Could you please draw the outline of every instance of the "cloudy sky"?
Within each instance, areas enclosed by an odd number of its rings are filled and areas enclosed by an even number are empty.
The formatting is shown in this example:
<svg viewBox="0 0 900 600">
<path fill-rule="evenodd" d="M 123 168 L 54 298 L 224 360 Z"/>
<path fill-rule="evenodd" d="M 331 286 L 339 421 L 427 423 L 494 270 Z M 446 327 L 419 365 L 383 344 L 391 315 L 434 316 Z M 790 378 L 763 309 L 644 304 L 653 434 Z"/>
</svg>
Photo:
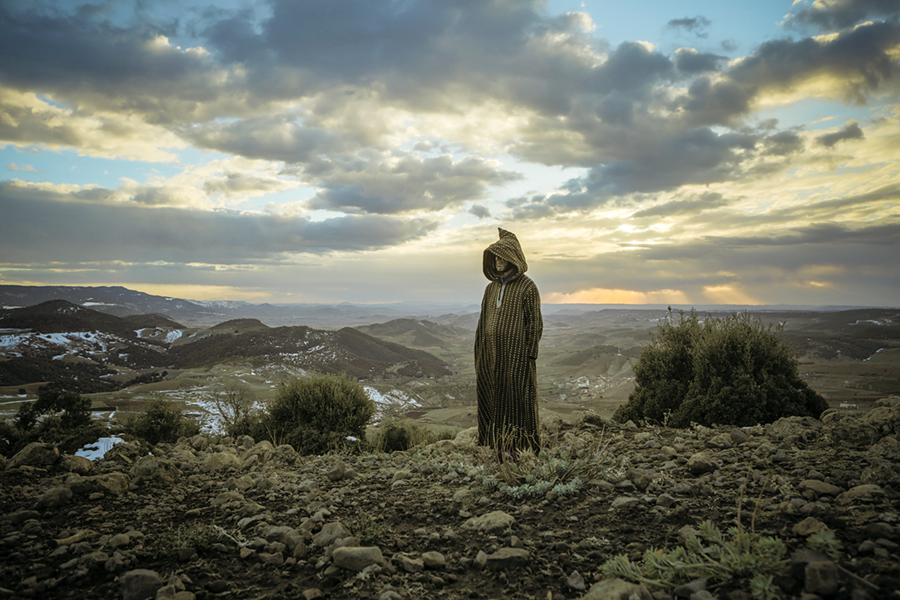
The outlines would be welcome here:
<svg viewBox="0 0 900 600">
<path fill-rule="evenodd" d="M 485 284 L 480 257 L 500 226 L 517 233 L 545 302 L 724 304 L 900 305 L 900 4 L 894 0 L 583 0 L 94 0 L 0 0 L 0 283 L 34 285 L 121 285 L 155 294 L 259 302 L 388 302 L 406 300 L 479 301 Z"/>
</svg>

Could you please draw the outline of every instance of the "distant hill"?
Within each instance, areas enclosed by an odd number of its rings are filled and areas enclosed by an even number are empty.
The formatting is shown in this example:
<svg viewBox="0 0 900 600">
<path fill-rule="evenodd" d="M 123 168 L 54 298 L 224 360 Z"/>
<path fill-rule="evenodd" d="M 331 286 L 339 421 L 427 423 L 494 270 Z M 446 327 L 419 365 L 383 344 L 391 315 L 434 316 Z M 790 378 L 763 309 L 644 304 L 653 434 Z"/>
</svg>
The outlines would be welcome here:
<svg viewBox="0 0 900 600">
<path fill-rule="evenodd" d="M 358 378 L 384 377 L 393 374 L 415 377 L 440 377 L 450 373 L 448 365 L 431 354 L 375 338 L 350 328 L 334 331 L 316 330 L 306 326 L 270 328 L 257 319 L 230 320 L 204 330 L 187 330 L 177 322 L 157 314 L 118 317 L 61 300 L 51 300 L 35 306 L 0 310 L 0 386 L 18 386 L 35 382 L 69 381 L 69 388 L 90 392 L 116 389 L 135 376 L 152 369 L 214 365 L 223 361 L 248 360 L 287 364 L 307 370 L 347 374 Z"/>
<path fill-rule="evenodd" d="M 172 319 L 191 323 L 212 321 L 219 322 L 228 318 L 228 312 L 214 307 L 209 307 L 187 300 L 152 295 L 118 286 L 85 287 L 73 286 L 23 286 L 1 285 L 0 290 L 0 305 L 6 308 L 19 308 L 32 306 L 51 300 L 65 300 L 78 305 L 112 315 L 119 316 L 142 314 L 153 314 L 164 315 Z"/>
<path fill-rule="evenodd" d="M 0 311 L 0 386 L 15 386 L 38 382 L 65 381 L 70 389 L 86 392 L 114 390 L 139 371 L 165 366 L 168 362 L 165 352 L 166 344 L 142 337 L 136 327 L 149 322 L 161 322 L 157 315 L 129 320 L 103 313 L 62 300 L 51 300 L 35 306 Z"/>
<path fill-rule="evenodd" d="M 260 329 L 269 329 L 269 327 L 257 319 L 233 319 L 208 328 L 211 330 L 227 330 L 232 331 L 235 333 L 243 333 L 249 331 Z"/>
<path fill-rule="evenodd" d="M 414 319 L 396 319 L 389 322 L 356 327 L 357 330 L 381 339 L 416 348 L 446 348 L 459 339 L 472 336 L 472 332 L 453 325 L 441 325 L 430 321 Z"/>
<path fill-rule="evenodd" d="M 149 328 L 158 328 L 185 329 L 185 326 L 165 316 L 156 314 L 143 314 L 139 315 L 129 315 L 123 318 L 136 327 Z"/>
<path fill-rule="evenodd" d="M 118 286 L 79 287 L 75 286 L 28 286 L 0 285 L 0 307 L 19 308 L 36 305 L 49 300 L 61 299 L 98 311 L 118 316 L 141 314 L 159 314 L 191 327 L 208 327 L 231 320 L 256 319 L 274 325 L 304 325 L 335 329 L 386 321 L 400 317 L 428 317 L 433 314 L 446 314 L 453 309 L 461 313 L 477 311 L 479 307 L 458 303 L 393 303 L 377 305 L 335 304 L 254 304 L 238 301 L 197 301 L 152 295 Z"/>
<path fill-rule="evenodd" d="M 379 339 L 350 328 L 345 328 L 335 332 L 314 329 L 304 326 L 252 330 L 240 333 L 204 337 L 193 342 L 188 337 L 168 351 L 177 368 L 189 368 L 210 365 L 235 359 L 287 364 L 304 369 L 330 373 L 341 373 L 360 378 L 382 377 L 392 374 L 414 377 L 439 377 L 450 374 L 449 366 L 433 355 Z"/>
</svg>

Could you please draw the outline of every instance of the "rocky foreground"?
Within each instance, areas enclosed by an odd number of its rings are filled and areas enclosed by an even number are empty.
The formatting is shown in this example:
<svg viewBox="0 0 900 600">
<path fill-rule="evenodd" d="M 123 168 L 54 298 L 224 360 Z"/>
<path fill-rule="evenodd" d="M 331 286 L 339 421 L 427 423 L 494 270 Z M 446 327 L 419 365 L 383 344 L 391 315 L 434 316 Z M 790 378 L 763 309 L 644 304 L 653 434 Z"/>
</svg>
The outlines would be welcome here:
<svg viewBox="0 0 900 600">
<path fill-rule="evenodd" d="M 99 462 L 59 454 L 52 445 L 32 444 L 0 468 L 0 598 L 122 598 L 126 599 L 312 598 L 536 598 L 543 599 L 674 598 L 745 600 L 752 597 L 749 575 L 643 584 L 603 575 L 603 564 L 620 554 L 640 565 L 648 548 L 670 550 L 685 545 L 707 519 L 724 532 L 740 523 L 745 537 L 776 536 L 786 545 L 786 553 L 765 590 L 754 590 L 758 597 L 879 599 L 900 597 L 900 397 L 883 398 L 871 412 L 827 411 L 821 419 L 791 418 L 745 430 L 695 428 L 688 430 L 623 426 L 586 415 L 573 423 L 544 422 L 544 440 L 577 456 L 602 442 L 615 465 L 587 483 L 514 500 L 508 491 L 486 491 L 481 476 L 499 468 L 473 445 L 471 430 L 424 450 L 377 455 L 303 457 L 291 448 L 245 438 L 214 440 L 199 436 L 151 449 L 136 443 L 118 444 Z M 810 539 L 830 530 L 826 548 Z"/>
</svg>

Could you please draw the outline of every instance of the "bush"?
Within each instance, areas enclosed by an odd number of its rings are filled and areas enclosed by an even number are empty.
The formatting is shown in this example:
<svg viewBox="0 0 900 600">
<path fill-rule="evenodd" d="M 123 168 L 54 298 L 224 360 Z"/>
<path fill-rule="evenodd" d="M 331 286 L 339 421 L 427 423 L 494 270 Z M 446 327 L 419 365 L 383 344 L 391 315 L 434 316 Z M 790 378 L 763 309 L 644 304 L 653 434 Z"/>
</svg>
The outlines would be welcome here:
<svg viewBox="0 0 900 600">
<path fill-rule="evenodd" d="M 669 318 L 662 324 L 648 346 L 644 347 L 634 368 L 636 386 L 626 403 L 618 408 L 613 418 L 620 422 L 650 420 L 676 427 L 685 427 L 691 424 L 750 426 L 793 415 L 818 417 L 827 407 L 827 402 L 799 377 L 796 360 L 790 348 L 779 337 L 782 327 L 767 326 L 743 313 L 724 318 L 710 317 L 701 322 L 693 311 L 687 316 L 681 312 L 679 322 L 675 324 L 670 311 Z"/>
<path fill-rule="evenodd" d="M 257 436 L 262 428 L 274 443 L 287 443 L 292 445 L 299 454 L 320 454 L 328 451 L 358 447 L 360 441 L 365 440 L 365 428 L 375 411 L 374 404 L 361 385 L 343 376 L 315 374 L 292 379 L 279 388 L 273 401 L 256 427 Z M 356 443 L 346 438 L 355 437 Z"/>
<path fill-rule="evenodd" d="M 40 388 L 37 401 L 21 405 L 12 422 L 3 422 L 0 428 L 0 454 L 11 456 L 33 441 L 42 441 L 56 444 L 62 452 L 73 453 L 84 445 L 95 441 L 107 433 L 106 426 L 91 420 L 90 411 L 90 400 L 73 391 L 68 390 L 58 384 L 49 384 Z"/>
<path fill-rule="evenodd" d="M 200 432 L 199 424 L 187 417 L 169 401 L 163 398 L 154 398 L 143 414 L 133 417 L 127 422 L 125 429 L 127 433 L 141 438 L 154 445 L 161 442 L 174 443 L 181 437 L 192 437 Z"/>
<path fill-rule="evenodd" d="M 424 446 L 436 442 L 441 439 L 448 439 L 454 437 L 454 432 L 450 430 L 444 431 L 439 434 L 433 432 L 409 419 L 398 419 L 385 422 L 373 438 L 372 445 L 378 451 L 387 453 L 395 451 L 404 451 L 417 446 Z"/>
</svg>

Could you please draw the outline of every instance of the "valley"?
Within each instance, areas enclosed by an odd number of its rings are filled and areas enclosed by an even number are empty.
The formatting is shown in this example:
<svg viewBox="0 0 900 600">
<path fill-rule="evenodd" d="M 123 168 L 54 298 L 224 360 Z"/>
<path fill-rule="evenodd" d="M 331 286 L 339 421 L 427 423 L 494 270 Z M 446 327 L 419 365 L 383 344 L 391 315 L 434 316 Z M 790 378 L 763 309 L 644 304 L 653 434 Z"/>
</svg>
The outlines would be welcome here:
<svg viewBox="0 0 900 600">
<path fill-rule="evenodd" d="M 477 313 L 461 310 L 438 315 L 422 314 L 352 325 L 363 313 L 343 307 L 330 312 L 328 329 L 253 318 L 233 318 L 208 326 L 186 326 L 168 315 L 146 314 L 119 315 L 100 312 L 96 303 L 76 304 L 60 298 L 30 306 L 0 311 L 0 418 L 12 417 L 20 404 L 35 400 L 39 386 L 55 380 L 67 380 L 91 399 L 96 417 L 120 422 L 141 411 L 154 396 L 166 397 L 203 422 L 208 432 L 221 429 L 210 403 L 213 390 L 228 383 L 246 385 L 260 406 L 272 398 L 282 380 L 314 370 L 346 374 L 361 381 L 378 406 L 377 418 L 408 417 L 433 430 L 467 428 L 475 425 L 475 381 L 472 354 Z M 632 366 L 662 319 L 678 316 L 660 308 L 607 308 L 593 311 L 590 306 L 544 306 L 545 327 L 537 366 L 541 415 L 567 417 L 578 411 L 592 411 L 607 419 L 626 400 L 634 385 Z M 900 309 L 866 309 L 825 311 L 759 311 L 751 314 L 774 327 L 782 327 L 781 337 L 796 351 L 802 377 L 834 407 L 867 409 L 875 399 L 900 392 Z M 728 311 L 708 311 L 699 314 L 728 315 Z M 369 313 L 376 320 L 380 308 Z"/>
</svg>

